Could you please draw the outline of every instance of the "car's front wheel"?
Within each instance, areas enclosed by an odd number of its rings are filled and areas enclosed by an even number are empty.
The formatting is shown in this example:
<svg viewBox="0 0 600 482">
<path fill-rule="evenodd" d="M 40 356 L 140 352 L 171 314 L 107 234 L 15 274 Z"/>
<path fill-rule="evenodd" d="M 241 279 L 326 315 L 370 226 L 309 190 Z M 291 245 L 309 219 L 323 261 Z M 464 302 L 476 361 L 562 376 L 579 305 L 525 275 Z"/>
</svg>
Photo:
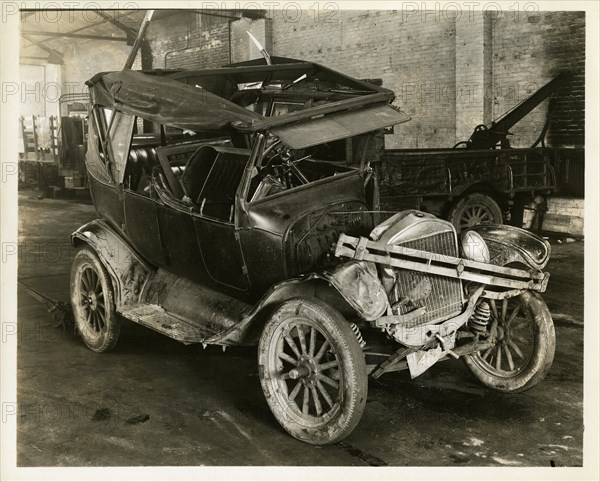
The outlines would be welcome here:
<svg viewBox="0 0 600 482">
<path fill-rule="evenodd" d="M 352 432 L 360 420 L 366 403 L 368 383 L 365 359 L 357 339 L 347 322 L 339 312 L 317 299 L 296 298 L 283 303 L 273 314 L 264 328 L 259 344 L 259 374 L 264 393 L 271 410 L 282 427 L 295 438 L 311 444 L 322 445 L 340 441 Z"/>
<path fill-rule="evenodd" d="M 500 301 L 490 300 L 491 317 L 488 329 L 495 342 L 493 346 L 464 358 L 464 362 L 476 378 L 487 387 L 504 392 L 521 392 L 533 387 L 545 377 L 553 362 L 555 350 L 555 334 L 553 322 L 549 310 L 539 294 L 527 291 L 518 296 Z"/>
<path fill-rule="evenodd" d="M 93 351 L 102 352 L 112 349 L 116 344 L 120 331 L 120 324 L 115 309 L 111 281 L 109 275 L 96 254 L 90 247 L 84 245 L 76 254 L 72 265 L 70 282 L 71 300 L 76 327 L 85 344 Z"/>
</svg>

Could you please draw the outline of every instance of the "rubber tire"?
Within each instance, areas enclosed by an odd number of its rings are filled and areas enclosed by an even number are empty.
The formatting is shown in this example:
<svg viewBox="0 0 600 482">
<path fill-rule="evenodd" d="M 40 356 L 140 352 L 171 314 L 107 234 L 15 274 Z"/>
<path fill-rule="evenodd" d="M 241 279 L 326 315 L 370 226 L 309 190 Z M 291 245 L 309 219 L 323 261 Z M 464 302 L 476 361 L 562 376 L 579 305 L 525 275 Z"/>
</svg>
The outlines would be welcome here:
<svg viewBox="0 0 600 482">
<path fill-rule="evenodd" d="M 554 325 L 551 315 L 542 297 L 536 292 L 527 291 L 519 296 L 530 321 L 534 323 L 534 347 L 530 359 L 525 367 L 512 377 L 500 377 L 485 370 L 481 365 L 480 358 L 475 355 L 468 355 L 462 358 L 464 362 L 474 376 L 485 386 L 494 390 L 507 393 L 516 393 L 525 391 L 535 386 L 546 376 L 553 362 L 556 346 Z"/>
<path fill-rule="evenodd" d="M 106 269 L 94 251 L 87 245 L 80 248 L 76 254 L 72 263 L 70 283 L 71 303 L 76 328 L 82 339 L 88 348 L 96 352 L 105 352 L 111 350 L 117 343 L 120 331 L 120 321 L 116 315 L 111 279 Z M 90 328 L 86 320 L 81 302 L 81 285 L 80 281 L 81 271 L 90 266 L 100 278 L 105 304 L 105 325 L 100 335 L 96 335 Z"/>
<path fill-rule="evenodd" d="M 488 195 L 480 193 L 473 193 L 459 199 L 452 207 L 449 212 L 447 219 L 453 224 L 459 234 L 462 230 L 460 226 L 460 220 L 464 210 L 474 205 L 478 205 L 484 207 L 491 219 L 490 224 L 503 224 L 503 217 L 502 212 L 497 202 L 493 198 Z"/>
<path fill-rule="evenodd" d="M 264 327 L 259 343 L 258 351 L 259 377 L 268 404 L 275 417 L 283 428 L 296 439 L 315 445 L 323 445 L 335 443 L 345 438 L 355 429 L 361 418 L 366 404 L 368 388 L 368 379 L 365 358 L 355 334 L 351 330 L 349 324 L 341 314 L 320 300 L 311 298 L 295 298 L 285 302 L 277 308 Z M 297 319 L 298 315 L 308 318 L 317 324 L 321 333 L 326 333 L 328 339 L 338 353 L 341 366 L 344 372 L 343 398 L 339 412 L 327 422 L 317 428 L 305 426 L 294 421 L 277 399 L 276 384 L 268 372 L 267 358 L 277 329 L 291 316 Z"/>
</svg>

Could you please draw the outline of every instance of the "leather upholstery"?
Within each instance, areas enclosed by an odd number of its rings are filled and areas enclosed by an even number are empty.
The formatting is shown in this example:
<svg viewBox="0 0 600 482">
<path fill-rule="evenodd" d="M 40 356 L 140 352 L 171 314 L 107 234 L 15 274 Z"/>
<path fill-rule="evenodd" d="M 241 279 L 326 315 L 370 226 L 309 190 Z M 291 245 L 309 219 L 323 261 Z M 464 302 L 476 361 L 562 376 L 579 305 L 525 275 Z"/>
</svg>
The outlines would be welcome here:
<svg viewBox="0 0 600 482">
<path fill-rule="evenodd" d="M 138 190 L 139 183 L 143 175 L 148 178 L 153 167 L 159 164 L 156 147 L 150 146 L 139 146 L 137 147 L 132 147 L 129 153 L 128 162 L 124 180 L 125 186 L 134 191 Z"/>
</svg>

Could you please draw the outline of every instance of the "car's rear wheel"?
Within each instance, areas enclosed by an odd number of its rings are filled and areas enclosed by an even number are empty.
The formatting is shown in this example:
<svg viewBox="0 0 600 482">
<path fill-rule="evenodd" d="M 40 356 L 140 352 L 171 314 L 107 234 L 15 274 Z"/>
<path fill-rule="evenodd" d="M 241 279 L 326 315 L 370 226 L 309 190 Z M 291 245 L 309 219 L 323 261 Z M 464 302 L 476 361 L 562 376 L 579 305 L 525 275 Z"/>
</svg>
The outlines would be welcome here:
<svg viewBox="0 0 600 482">
<path fill-rule="evenodd" d="M 361 418 L 366 402 L 368 385 L 365 359 L 355 334 L 341 314 L 319 300 L 299 298 L 284 302 L 274 313 L 266 324 L 259 342 L 259 374 L 264 393 L 271 410 L 282 427 L 295 438 L 316 445 L 322 445 L 340 441 L 352 432 Z"/>
<path fill-rule="evenodd" d="M 543 379 L 552 365 L 555 351 L 555 333 L 552 319 L 549 310 L 539 294 L 532 292 L 526 292 L 518 296 L 500 301 L 489 300 L 491 307 L 491 317 L 489 325 L 489 333 L 495 340 L 494 346 L 463 358 L 464 362 L 477 379 L 489 388 L 504 392 L 521 392 L 533 387 Z"/>
<path fill-rule="evenodd" d="M 108 351 L 116 345 L 120 331 L 120 323 L 116 314 L 110 277 L 95 252 L 87 246 L 83 246 L 76 254 L 72 265 L 70 282 L 71 300 L 76 327 L 85 344 L 92 350 L 98 352 Z"/>
<path fill-rule="evenodd" d="M 461 232 L 469 228 L 482 224 L 502 224 L 503 219 L 502 212 L 497 202 L 491 197 L 485 194 L 479 193 L 472 193 L 458 200 L 451 210 L 448 216 L 448 220 L 455 226 L 457 232 Z"/>
</svg>

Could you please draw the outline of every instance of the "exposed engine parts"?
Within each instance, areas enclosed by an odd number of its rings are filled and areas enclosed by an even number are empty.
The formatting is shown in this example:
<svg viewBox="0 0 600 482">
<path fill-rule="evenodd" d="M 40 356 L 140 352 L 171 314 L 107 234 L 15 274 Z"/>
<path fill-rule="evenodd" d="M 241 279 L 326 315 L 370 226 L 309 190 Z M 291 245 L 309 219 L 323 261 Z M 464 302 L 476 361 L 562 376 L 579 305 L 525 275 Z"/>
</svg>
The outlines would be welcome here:
<svg viewBox="0 0 600 482">
<path fill-rule="evenodd" d="M 491 315 L 490 306 L 487 301 L 480 301 L 475 308 L 473 315 L 470 318 L 467 325 L 471 331 L 475 334 L 481 334 L 486 332 L 487 326 Z"/>
</svg>

